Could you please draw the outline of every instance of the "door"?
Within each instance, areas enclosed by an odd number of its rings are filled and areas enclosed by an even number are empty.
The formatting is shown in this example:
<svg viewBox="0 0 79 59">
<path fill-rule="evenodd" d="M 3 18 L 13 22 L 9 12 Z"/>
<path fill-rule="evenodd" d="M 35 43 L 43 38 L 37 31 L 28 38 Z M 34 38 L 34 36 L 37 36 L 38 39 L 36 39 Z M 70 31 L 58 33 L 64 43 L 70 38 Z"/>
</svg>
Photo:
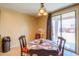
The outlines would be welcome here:
<svg viewBox="0 0 79 59">
<path fill-rule="evenodd" d="M 75 39 L 76 41 L 75 36 L 75 11 L 71 11 L 73 12 L 70 12 L 63 14 L 55 16 L 52 17 L 52 34 L 51 32 L 53 42 L 57 43 L 58 36 L 62 37 L 66 39 L 65 49 L 67 49 L 71 51 L 74 51 L 75 53 L 75 46 L 76 48 L 75 43 Z"/>
<path fill-rule="evenodd" d="M 75 51 L 75 12 L 73 11 L 74 12 L 70 12 L 68 13 L 62 14 L 62 37 L 66 39 L 66 41 L 65 48 L 72 51 Z"/>
</svg>

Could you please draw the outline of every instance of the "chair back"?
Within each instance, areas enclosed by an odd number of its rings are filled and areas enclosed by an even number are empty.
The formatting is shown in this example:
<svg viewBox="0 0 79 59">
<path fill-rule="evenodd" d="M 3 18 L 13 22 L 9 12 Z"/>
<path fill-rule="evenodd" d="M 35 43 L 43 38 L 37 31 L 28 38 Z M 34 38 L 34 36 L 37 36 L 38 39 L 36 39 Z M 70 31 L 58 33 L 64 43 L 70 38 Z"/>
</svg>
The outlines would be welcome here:
<svg viewBox="0 0 79 59">
<path fill-rule="evenodd" d="M 40 39 L 41 38 L 41 34 L 36 34 L 35 37 L 35 39 Z"/>
<path fill-rule="evenodd" d="M 62 52 L 61 54 L 62 56 L 64 52 L 64 48 L 66 40 L 64 38 L 60 37 L 58 37 L 58 52 L 62 51 L 60 52 Z"/>
<path fill-rule="evenodd" d="M 19 38 L 21 49 L 25 47 L 26 47 L 27 43 L 26 42 L 26 38 L 23 34 L 23 36 L 20 36 Z"/>
</svg>

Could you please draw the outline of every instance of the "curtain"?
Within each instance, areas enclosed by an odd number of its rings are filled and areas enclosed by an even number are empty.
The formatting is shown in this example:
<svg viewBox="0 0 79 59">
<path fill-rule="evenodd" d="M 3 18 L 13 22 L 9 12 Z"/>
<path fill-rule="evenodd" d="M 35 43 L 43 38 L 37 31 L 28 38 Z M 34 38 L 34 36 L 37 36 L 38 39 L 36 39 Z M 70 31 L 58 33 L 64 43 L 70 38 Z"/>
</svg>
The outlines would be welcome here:
<svg viewBox="0 0 79 59">
<path fill-rule="evenodd" d="M 51 39 L 51 14 L 48 14 L 47 24 L 47 28 L 46 39 L 52 40 Z"/>
</svg>

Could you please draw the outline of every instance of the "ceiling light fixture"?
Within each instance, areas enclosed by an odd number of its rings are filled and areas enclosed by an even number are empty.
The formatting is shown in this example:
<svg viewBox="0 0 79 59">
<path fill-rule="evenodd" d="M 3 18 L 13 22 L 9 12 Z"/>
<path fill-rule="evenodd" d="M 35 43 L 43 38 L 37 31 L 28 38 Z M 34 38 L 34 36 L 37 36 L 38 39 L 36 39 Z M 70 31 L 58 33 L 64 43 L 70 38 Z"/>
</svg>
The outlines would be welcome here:
<svg viewBox="0 0 79 59">
<path fill-rule="evenodd" d="M 48 15 L 48 14 L 44 6 L 44 3 L 41 3 L 41 6 L 38 13 L 38 16 L 43 16 L 44 14 L 44 16 Z"/>
</svg>

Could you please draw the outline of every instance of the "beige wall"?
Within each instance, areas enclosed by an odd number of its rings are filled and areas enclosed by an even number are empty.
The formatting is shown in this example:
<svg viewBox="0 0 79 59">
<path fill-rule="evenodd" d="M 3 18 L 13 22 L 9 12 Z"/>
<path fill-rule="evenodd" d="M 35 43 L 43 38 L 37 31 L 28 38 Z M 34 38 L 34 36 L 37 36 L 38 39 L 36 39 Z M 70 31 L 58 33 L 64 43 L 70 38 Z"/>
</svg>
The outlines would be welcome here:
<svg viewBox="0 0 79 59">
<path fill-rule="evenodd" d="M 27 41 L 33 39 L 35 35 L 35 32 L 40 28 L 42 28 L 44 32 L 44 38 L 46 38 L 46 27 L 47 23 L 46 25 L 47 21 L 47 16 L 45 17 L 46 16 L 42 17 L 37 17 L 37 18 L 33 16 L 31 16 L 17 12 L 16 11 L 4 8 L 1 8 L 0 11 L 1 12 L 0 15 L 0 33 L 1 37 L 8 36 L 12 37 L 11 38 L 11 47 L 19 47 L 19 39 L 18 41 L 19 36 L 23 35 L 27 35 L 26 36 Z M 1 48 L 1 39 L 0 41 L 0 50 Z M 4 55 L 6 54 L 0 53 L 0 55 Z M 10 52 L 11 53 L 13 53 L 12 49 Z M 6 55 L 10 55 L 8 52 Z M 16 54 L 17 55 L 20 53 Z"/>
<path fill-rule="evenodd" d="M 47 18 L 49 17 L 46 16 L 45 16 L 38 18 L 37 22 L 38 24 L 38 25 L 37 29 L 42 28 L 43 29 L 44 37 L 45 38 L 46 38 L 46 34 L 47 22 Z"/>
<path fill-rule="evenodd" d="M 37 25 L 36 27 L 37 23 L 36 25 L 36 18 L 32 16 L 27 15 L 20 13 L 19 13 L 15 11 L 4 8 L 0 8 L 2 9 L 0 11 L 1 11 L 0 16 L 1 14 L 0 21 L 0 33 L 1 37 L 8 36 L 12 37 L 11 38 L 11 47 L 18 47 L 19 45 L 19 39 L 18 41 L 19 36 L 24 35 L 26 35 L 26 39 L 29 40 L 34 38 L 34 33 L 36 30 Z M 0 45 L 1 45 L 1 44 L 0 43 Z M 0 48 L 1 48 L 1 47 L 0 46 Z"/>
</svg>

